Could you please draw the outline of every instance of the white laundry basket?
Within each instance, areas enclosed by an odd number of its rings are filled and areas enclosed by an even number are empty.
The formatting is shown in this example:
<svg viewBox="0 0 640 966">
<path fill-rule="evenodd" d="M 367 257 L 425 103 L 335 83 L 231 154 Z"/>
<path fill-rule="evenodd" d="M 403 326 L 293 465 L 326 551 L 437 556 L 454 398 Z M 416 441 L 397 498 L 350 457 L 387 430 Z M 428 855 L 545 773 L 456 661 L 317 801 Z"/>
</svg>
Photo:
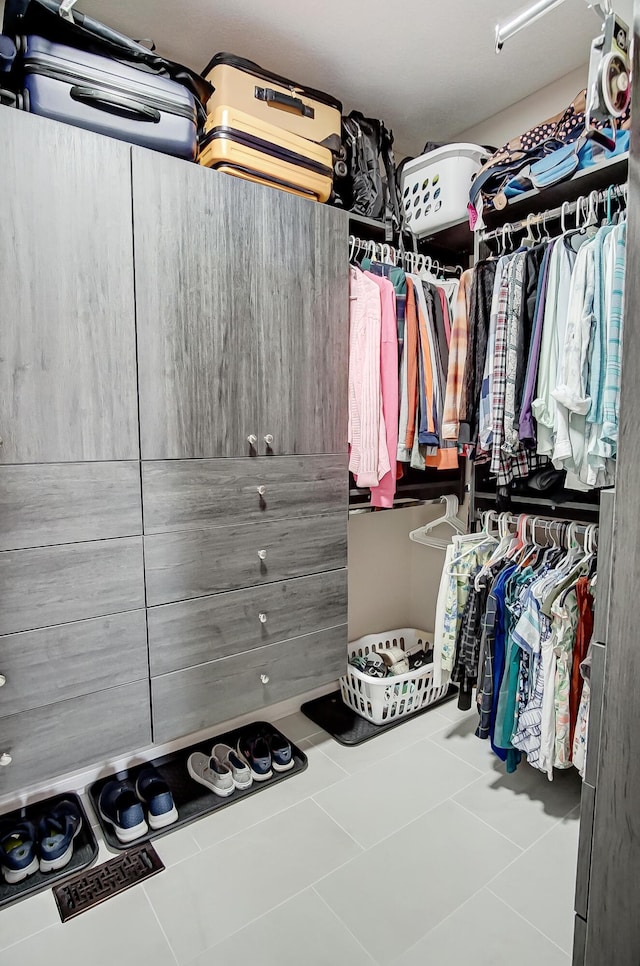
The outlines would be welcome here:
<svg viewBox="0 0 640 966">
<path fill-rule="evenodd" d="M 448 684 L 438 687 L 433 686 L 433 663 L 403 674 L 379 679 L 371 677 L 349 664 L 346 674 L 339 680 L 343 702 L 361 716 L 376 724 L 383 724 L 415 712 L 443 697 L 447 691 Z M 432 644 L 429 636 L 423 631 L 405 628 L 367 636 L 352 642 L 348 645 L 349 660 L 356 656 L 365 657 L 373 651 L 378 653 L 398 646 L 408 654 L 421 649 L 427 650 Z"/>
<path fill-rule="evenodd" d="M 405 230 L 417 237 L 422 237 L 464 221 L 467 217 L 467 208 L 470 188 L 473 177 L 490 155 L 485 148 L 475 144 L 461 143 L 446 146 L 435 150 L 406 163 L 401 176 L 401 201 Z"/>
</svg>

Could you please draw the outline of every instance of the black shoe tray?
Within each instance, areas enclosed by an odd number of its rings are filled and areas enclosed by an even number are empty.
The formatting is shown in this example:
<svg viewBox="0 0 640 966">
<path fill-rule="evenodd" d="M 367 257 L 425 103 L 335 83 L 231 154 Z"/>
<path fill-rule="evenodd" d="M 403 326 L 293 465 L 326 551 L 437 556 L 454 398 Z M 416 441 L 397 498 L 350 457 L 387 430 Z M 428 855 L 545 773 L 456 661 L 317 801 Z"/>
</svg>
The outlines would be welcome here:
<svg viewBox="0 0 640 966">
<path fill-rule="evenodd" d="M 141 842 L 153 840 L 187 825 L 203 816 L 211 814 L 267 789 L 304 771 L 308 764 L 307 756 L 291 741 L 293 768 L 286 772 L 273 772 L 272 778 L 262 782 L 254 782 L 248 790 L 235 789 L 232 795 L 223 799 L 192 779 L 187 770 L 187 760 L 194 751 L 210 755 L 215 744 L 224 743 L 236 748 L 239 737 L 265 728 L 277 735 L 283 734 L 270 724 L 263 722 L 255 722 L 248 725 L 213 737 L 178 751 L 99 779 L 89 789 L 90 798 L 103 832 L 106 845 L 113 851 L 121 851 Z M 171 789 L 178 812 L 178 820 L 165 828 L 155 831 L 151 830 L 131 843 L 125 845 L 119 841 L 111 824 L 105 821 L 99 813 L 98 799 L 103 786 L 114 778 L 121 780 L 127 778 L 135 782 L 140 771 L 149 764 L 154 766 Z"/>
<path fill-rule="evenodd" d="M 98 855 L 98 844 L 89 820 L 79 797 L 74 792 L 56 795 L 36 803 L 0 815 L 0 828 L 8 830 L 12 823 L 16 824 L 26 819 L 37 826 L 41 817 L 53 807 L 63 801 L 70 801 L 76 806 L 83 819 L 81 828 L 75 838 L 73 854 L 69 864 L 60 870 L 48 873 L 37 872 L 16 884 L 8 884 L 0 873 L 0 909 L 13 903 L 46 890 L 62 883 L 71 876 L 87 868 L 94 863 Z"/>
</svg>

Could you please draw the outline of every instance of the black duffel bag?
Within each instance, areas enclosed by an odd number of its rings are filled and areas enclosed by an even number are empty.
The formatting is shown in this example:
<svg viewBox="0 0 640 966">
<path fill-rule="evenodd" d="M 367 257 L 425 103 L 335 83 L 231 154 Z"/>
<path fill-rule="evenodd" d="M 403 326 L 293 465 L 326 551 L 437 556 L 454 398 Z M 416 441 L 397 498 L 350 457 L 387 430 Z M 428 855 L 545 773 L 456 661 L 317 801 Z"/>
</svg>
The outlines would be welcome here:
<svg viewBox="0 0 640 966">
<path fill-rule="evenodd" d="M 361 112 L 353 111 L 342 119 L 342 138 L 344 163 L 336 165 L 336 178 L 334 184 L 335 202 L 349 211 L 362 216 L 385 221 L 397 231 L 400 225 L 399 206 L 397 194 L 393 150 L 393 134 L 380 120 L 365 117 Z"/>
</svg>

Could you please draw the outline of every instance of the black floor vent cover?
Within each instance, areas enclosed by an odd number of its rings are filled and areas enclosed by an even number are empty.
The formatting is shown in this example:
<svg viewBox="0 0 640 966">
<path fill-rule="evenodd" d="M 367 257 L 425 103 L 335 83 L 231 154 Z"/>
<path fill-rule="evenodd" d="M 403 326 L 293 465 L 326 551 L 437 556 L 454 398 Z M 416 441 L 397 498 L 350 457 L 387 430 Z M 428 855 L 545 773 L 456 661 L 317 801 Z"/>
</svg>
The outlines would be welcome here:
<svg viewBox="0 0 640 966">
<path fill-rule="evenodd" d="M 66 921 L 164 870 L 164 865 L 152 845 L 147 842 L 133 847 L 120 855 L 54 888 L 53 891 L 62 922 Z"/>
</svg>

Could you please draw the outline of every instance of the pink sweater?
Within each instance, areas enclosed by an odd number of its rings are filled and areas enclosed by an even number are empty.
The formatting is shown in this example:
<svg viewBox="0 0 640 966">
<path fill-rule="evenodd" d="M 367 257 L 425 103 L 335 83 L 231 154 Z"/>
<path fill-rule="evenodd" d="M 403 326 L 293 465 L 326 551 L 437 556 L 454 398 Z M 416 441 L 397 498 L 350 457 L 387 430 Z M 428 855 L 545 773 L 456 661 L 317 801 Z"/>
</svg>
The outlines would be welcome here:
<svg viewBox="0 0 640 966">
<path fill-rule="evenodd" d="M 376 487 L 380 481 L 391 469 L 387 447 L 386 430 L 382 401 L 380 355 L 382 318 L 380 291 L 372 276 L 367 276 L 358 269 L 352 268 L 350 272 L 350 344 L 349 367 L 349 416 L 348 439 L 351 446 L 349 468 L 356 478 L 359 486 Z"/>
<path fill-rule="evenodd" d="M 380 277 L 366 272 L 366 276 L 375 282 L 380 292 L 382 318 L 381 323 L 380 361 L 383 413 L 386 430 L 386 447 L 391 469 L 382 477 L 378 486 L 371 488 L 371 505 L 387 509 L 393 507 L 396 488 L 397 472 L 397 463 L 396 459 L 398 438 L 399 412 L 398 340 L 397 333 L 396 294 L 393 284 L 386 278 Z"/>
</svg>

